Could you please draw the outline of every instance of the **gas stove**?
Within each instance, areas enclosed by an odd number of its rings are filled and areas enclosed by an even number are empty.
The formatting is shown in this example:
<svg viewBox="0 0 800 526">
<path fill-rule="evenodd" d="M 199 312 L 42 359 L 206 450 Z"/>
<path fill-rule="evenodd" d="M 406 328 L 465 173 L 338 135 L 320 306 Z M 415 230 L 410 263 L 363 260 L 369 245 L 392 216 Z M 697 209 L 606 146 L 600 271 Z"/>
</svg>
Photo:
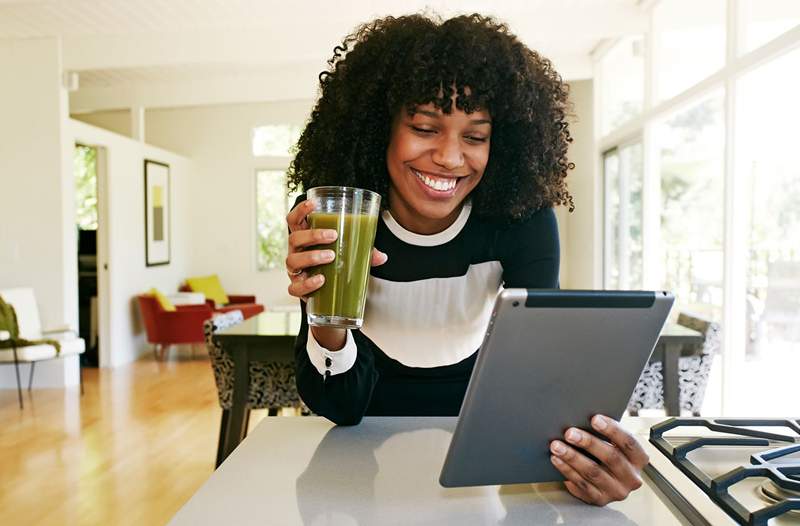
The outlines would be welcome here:
<svg viewBox="0 0 800 526">
<path fill-rule="evenodd" d="M 800 524 L 800 419 L 735 419 L 673 418 L 650 427 L 648 446 L 658 452 L 650 451 L 651 463 L 644 471 L 692 524 L 732 524 L 780 526 L 786 524 Z M 721 509 L 727 517 L 720 515 Z"/>
</svg>

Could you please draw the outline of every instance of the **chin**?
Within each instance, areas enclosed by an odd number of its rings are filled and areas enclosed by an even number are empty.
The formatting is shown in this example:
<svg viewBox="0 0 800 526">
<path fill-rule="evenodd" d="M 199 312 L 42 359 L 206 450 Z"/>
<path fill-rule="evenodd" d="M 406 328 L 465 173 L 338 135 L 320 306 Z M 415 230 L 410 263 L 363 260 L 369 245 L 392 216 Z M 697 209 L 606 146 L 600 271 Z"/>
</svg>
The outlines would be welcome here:
<svg viewBox="0 0 800 526">
<path fill-rule="evenodd" d="M 429 219 L 438 220 L 442 220 L 448 218 L 459 206 L 464 199 L 459 199 L 453 198 L 451 202 L 435 202 L 427 201 L 413 204 L 415 211 L 421 216 Z"/>
</svg>

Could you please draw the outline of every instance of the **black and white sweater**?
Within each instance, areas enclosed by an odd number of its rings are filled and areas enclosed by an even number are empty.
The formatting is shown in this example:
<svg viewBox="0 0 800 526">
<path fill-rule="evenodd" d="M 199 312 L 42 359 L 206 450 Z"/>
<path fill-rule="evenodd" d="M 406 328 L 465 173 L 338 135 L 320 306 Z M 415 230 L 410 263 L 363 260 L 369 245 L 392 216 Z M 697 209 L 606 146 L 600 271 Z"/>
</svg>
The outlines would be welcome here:
<svg viewBox="0 0 800 526">
<path fill-rule="evenodd" d="M 348 331 L 346 346 L 335 353 L 322 348 L 309 332 L 303 302 L 303 320 L 295 348 L 297 384 L 300 395 L 311 410 L 339 424 L 357 424 L 363 416 L 454 416 L 458 414 L 496 296 L 501 287 L 554 288 L 558 286 L 559 258 L 558 230 L 554 211 L 548 208 L 535 213 L 529 220 L 509 226 L 502 226 L 471 216 L 471 207 L 467 202 L 456 221 L 446 230 L 434 235 L 419 235 L 406 230 L 385 210 L 378 225 L 375 246 L 389 257 L 387 263 L 371 270 L 364 321 L 361 330 Z"/>
</svg>

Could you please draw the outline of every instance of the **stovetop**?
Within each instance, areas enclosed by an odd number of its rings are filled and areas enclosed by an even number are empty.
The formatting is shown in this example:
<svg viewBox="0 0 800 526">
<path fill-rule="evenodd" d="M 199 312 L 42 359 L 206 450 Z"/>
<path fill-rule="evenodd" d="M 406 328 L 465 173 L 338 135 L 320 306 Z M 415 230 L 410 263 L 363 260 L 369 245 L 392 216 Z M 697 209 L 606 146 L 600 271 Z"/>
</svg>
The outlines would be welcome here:
<svg viewBox="0 0 800 526">
<path fill-rule="evenodd" d="M 800 524 L 800 419 L 731 419 L 673 418 L 651 427 L 649 440 L 664 456 L 699 488 L 736 523 L 757 526 L 763 525 L 780 526 L 787 524 Z"/>
</svg>

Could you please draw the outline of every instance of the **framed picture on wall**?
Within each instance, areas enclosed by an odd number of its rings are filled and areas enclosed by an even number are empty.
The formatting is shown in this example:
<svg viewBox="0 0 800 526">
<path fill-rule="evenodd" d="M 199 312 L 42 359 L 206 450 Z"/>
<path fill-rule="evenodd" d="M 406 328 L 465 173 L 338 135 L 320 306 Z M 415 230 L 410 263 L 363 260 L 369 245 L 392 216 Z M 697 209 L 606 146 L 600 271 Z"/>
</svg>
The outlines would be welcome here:
<svg viewBox="0 0 800 526">
<path fill-rule="evenodd" d="M 170 261 L 170 233 L 171 229 L 170 188 L 169 165 L 150 160 L 144 160 L 145 197 L 146 266 L 168 265 Z"/>
</svg>

